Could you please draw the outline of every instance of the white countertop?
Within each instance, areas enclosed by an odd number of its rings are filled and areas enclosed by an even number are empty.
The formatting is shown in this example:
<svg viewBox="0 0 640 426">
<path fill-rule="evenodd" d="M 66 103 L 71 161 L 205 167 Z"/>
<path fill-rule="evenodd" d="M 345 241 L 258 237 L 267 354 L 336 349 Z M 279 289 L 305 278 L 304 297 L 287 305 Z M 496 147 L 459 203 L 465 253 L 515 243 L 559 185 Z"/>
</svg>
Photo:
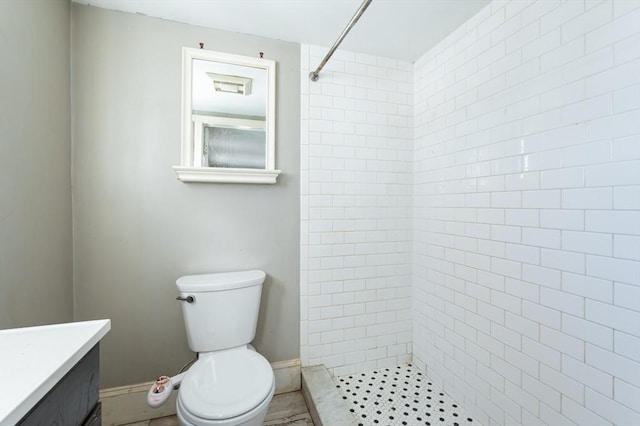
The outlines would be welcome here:
<svg viewBox="0 0 640 426">
<path fill-rule="evenodd" d="M 111 328 L 110 319 L 98 320 L 4 330 L 0 330 L 0 426 L 13 425 L 19 421 L 79 361 Z"/>
</svg>

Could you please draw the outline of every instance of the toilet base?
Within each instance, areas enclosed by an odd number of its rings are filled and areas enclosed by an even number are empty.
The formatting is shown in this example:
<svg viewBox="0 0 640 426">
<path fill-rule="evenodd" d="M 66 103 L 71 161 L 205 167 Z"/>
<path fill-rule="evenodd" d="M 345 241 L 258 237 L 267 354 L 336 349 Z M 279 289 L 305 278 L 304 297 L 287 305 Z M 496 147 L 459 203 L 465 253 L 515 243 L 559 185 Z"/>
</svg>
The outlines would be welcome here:
<svg viewBox="0 0 640 426">
<path fill-rule="evenodd" d="M 180 397 L 177 398 L 176 406 L 178 422 L 180 426 L 262 426 L 275 391 L 275 382 L 271 390 L 265 399 L 256 407 L 248 412 L 236 417 L 220 420 L 213 420 L 196 417 L 185 411 L 181 404 Z"/>
</svg>

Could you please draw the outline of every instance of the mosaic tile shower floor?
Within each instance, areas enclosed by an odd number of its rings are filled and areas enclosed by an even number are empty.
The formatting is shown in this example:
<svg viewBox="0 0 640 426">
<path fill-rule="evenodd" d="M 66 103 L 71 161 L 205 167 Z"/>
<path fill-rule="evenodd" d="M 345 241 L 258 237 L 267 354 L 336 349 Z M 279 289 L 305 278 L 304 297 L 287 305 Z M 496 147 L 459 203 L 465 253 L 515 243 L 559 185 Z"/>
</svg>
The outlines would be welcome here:
<svg viewBox="0 0 640 426">
<path fill-rule="evenodd" d="M 392 426 L 401 425 L 414 426 L 421 425 L 480 426 L 478 422 L 473 419 L 453 400 L 437 387 L 421 372 L 414 366 L 410 364 L 405 364 L 400 366 L 381 369 L 369 372 L 345 376 L 335 377 L 334 381 L 341 395 L 347 404 L 357 423 L 362 426 Z"/>
</svg>

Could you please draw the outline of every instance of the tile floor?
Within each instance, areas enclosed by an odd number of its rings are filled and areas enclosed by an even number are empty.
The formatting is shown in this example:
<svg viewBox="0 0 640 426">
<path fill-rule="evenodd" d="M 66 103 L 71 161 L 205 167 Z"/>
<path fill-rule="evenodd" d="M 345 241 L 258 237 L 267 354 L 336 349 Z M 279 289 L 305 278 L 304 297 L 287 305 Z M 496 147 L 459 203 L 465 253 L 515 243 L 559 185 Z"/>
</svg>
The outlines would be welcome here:
<svg viewBox="0 0 640 426">
<path fill-rule="evenodd" d="M 478 422 L 473 420 L 456 402 L 435 386 L 431 382 L 419 369 L 409 363 L 400 366 L 382 369 L 369 372 L 346 376 L 335 377 L 334 381 L 344 400 L 347 404 L 357 423 L 362 426 L 387 426 L 406 425 L 410 426 L 425 425 L 480 426 Z"/>
<path fill-rule="evenodd" d="M 300 391 L 282 394 L 275 395 L 272 400 L 265 421 L 264 426 L 314 426 L 307 407 Z M 169 416 L 167 417 L 159 418 L 128 424 L 125 426 L 178 426 L 177 416 Z"/>
</svg>

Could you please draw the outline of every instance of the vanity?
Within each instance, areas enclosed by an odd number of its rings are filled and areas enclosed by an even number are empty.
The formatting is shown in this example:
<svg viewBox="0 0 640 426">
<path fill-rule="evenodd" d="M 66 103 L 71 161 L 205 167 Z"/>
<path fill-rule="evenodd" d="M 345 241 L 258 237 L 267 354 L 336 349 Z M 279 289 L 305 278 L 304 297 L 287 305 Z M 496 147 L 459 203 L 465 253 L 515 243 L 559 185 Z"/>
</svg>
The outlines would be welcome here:
<svg viewBox="0 0 640 426">
<path fill-rule="evenodd" d="M 60 324 L 4 330 L 0 330 L 0 426 L 52 424 L 77 425 L 101 425 L 100 405 L 98 400 L 99 390 L 99 342 L 111 328 L 110 319 Z"/>
</svg>

